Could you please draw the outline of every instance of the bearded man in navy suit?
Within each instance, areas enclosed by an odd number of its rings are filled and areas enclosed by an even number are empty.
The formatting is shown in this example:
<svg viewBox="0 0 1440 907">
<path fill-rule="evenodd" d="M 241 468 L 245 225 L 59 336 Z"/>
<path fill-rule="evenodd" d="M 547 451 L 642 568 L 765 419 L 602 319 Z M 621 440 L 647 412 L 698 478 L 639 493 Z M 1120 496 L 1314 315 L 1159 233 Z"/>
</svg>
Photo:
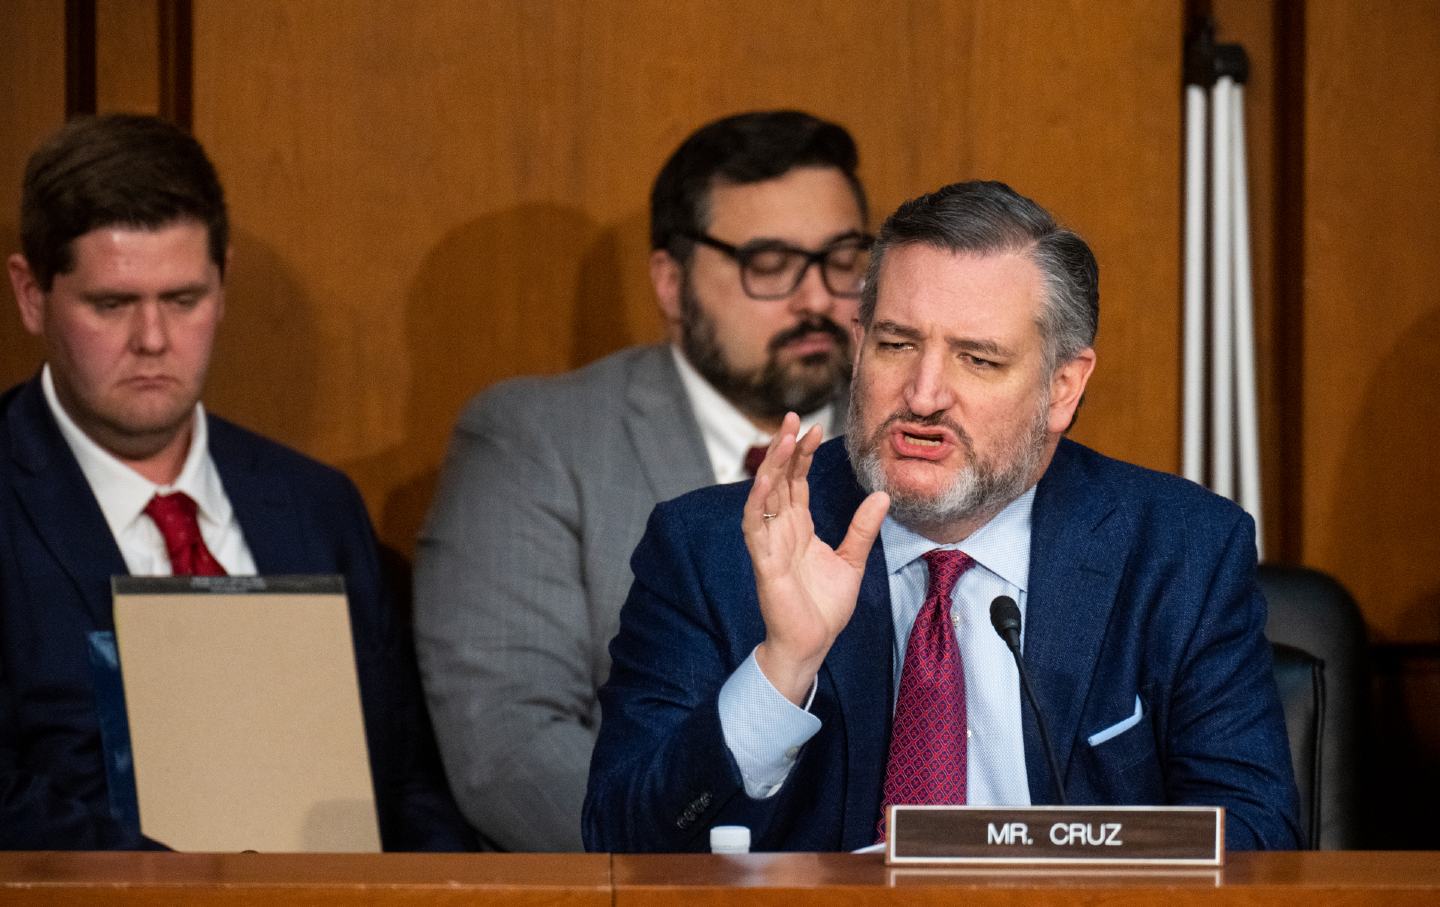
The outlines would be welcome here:
<svg viewBox="0 0 1440 907">
<path fill-rule="evenodd" d="M 898 801 L 1020 806 L 1055 802 L 1056 782 L 1039 743 L 1037 717 L 1021 700 L 1015 665 L 988 620 L 991 601 L 1006 594 L 1023 610 L 1023 654 L 1071 804 L 1194 804 L 1226 807 L 1226 842 L 1231 849 L 1294 848 L 1298 842 L 1296 794 L 1281 708 L 1271 671 L 1252 520 L 1236 506 L 1186 481 L 1112 460 L 1065 438 L 1095 364 L 1099 271 L 1088 245 L 1033 202 L 1000 183 L 955 184 L 907 203 L 887 220 L 875 245 L 855 331 L 854 377 L 847 436 L 825 444 L 787 417 L 753 483 L 709 488 L 658 506 L 632 559 L 635 580 L 611 648 L 613 671 L 600 693 L 603 721 L 591 768 L 583 822 L 587 847 L 613 851 L 704 849 L 708 827 L 748 825 L 756 850 L 853 850 L 883 838 L 882 809 Z"/>
<path fill-rule="evenodd" d="M 200 144 L 177 128 L 155 118 L 117 115 L 73 121 L 40 147 L 27 166 L 22 199 L 22 253 L 10 256 L 7 266 L 23 323 L 46 344 L 46 363 L 38 376 L 0 396 L 0 847 L 11 849 L 150 849 L 165 844 L 144 838 L 123 803 L 130 776 L 108 715 L 102 716 L 89 657 L 91 636 L 113 632 L 109 579 L 115 575 L 191 572 L 193 551 L 201 572 L 241 574 L 335 573 L 345 578 L 382 842 L 388 850 L 465 849 L 474 842 L 444 783 L 420 695 L 407 628 L 388 605 L 367 513 L 353 485 L 338 472 L 207 413 L 199 402 L 213 343 L 225 306 L 223 275 L 229 260 L 227 213 L 219 181 Z M 176 553 L 151 500 L 185 501 L 202 541 Z"/>
</svg>

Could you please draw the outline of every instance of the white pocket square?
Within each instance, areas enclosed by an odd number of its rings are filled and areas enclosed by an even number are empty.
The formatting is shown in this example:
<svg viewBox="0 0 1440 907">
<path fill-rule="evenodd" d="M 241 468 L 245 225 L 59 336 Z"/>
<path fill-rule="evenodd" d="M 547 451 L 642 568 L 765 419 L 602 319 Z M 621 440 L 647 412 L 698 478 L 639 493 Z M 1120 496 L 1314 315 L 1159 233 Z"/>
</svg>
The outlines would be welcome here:
<svg viewBox="0 0 1440 907">
<path fill-rule="evenodd" d="M 1089 745 L 1093 747 L 1100 745 L 1126 731 L 1138 724 L 1143 714 L 1143 709 L 1140 697 L 1136 694 L 1135 707 L 1133 714 L 1119 722 L 1092 735 L 1087 738 Z"/>
</svg>

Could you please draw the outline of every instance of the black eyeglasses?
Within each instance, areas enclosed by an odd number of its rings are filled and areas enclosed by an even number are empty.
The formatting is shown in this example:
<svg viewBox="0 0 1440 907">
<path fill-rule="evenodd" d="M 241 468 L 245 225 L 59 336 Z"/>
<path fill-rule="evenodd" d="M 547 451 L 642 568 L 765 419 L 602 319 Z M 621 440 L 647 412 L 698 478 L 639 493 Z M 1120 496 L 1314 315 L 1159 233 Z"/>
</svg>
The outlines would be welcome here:
<svg viewBox="0 0 1440 907">
<path fill-rule="evenodd" d="M 706 234 L 686 232 L 680 235 L 714 249 L 734 259 L 740 270 L 742 287 L 747 295 L 758 300 L 780 300 L 792 295 L 799 286 L 811 265 L 819 264 L 824 285 L 830 293 L 838 297 L 855 298 L 861 294 L 874 237 L 867 234 L 853 234 L 842 237 L 813 252 L 773 240 L 759 240 L 737 247 Z"/>
</svg>

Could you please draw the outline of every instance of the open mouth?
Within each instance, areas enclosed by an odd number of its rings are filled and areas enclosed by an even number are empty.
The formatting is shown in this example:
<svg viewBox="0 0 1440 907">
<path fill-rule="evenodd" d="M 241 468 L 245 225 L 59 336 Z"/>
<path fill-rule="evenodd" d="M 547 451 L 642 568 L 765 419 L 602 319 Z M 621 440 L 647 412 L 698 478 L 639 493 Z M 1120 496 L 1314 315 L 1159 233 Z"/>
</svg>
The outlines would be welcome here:
<svg viewBox="0 0 1440 907">
<path fill-rule="evenodd" d="M 891 432 L 892 446 L 900 457 L 927 459 L 936 459 L 944 455 L 953 444 L 953 437 L 944 428 L 903 427 L 897 425 Z"/>
<path fill-rule="evenodd" d="M 915 444 L 923 446 L 929 446 L 938 447 L 943 443 L 943 439 L 936 437 L 921 436 L 913 434 L 907 432 L 902 434 L 907 443 Z"/>
</svg>

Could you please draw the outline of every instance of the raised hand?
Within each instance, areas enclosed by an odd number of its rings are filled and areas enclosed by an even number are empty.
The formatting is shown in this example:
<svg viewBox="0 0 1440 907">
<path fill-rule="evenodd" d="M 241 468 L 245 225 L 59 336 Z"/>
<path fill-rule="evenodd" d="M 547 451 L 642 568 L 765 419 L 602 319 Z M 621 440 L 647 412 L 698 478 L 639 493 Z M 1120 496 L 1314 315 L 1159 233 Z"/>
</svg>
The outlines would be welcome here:
<svg viewBox="0 0 1440 907">
<path fill-rule="evenodd" d="M 890 503 L 883 491 L 872 494 L 859 506 L 839 547 L 834 549 L 816 537 L 809 509 L 808 469 L 821 439 L 817 426 L 798 439 L 799 416 L 789 413 L 776 434 L 759 469 L 744 508 L 742 528 L 754 569 L 760 606 L 767 636 L 756 651 L 758 666 L 774 686 L 791 701 L 801 705 L 829 649 L 852 615 L 867 559 Z"/>
</svg>

